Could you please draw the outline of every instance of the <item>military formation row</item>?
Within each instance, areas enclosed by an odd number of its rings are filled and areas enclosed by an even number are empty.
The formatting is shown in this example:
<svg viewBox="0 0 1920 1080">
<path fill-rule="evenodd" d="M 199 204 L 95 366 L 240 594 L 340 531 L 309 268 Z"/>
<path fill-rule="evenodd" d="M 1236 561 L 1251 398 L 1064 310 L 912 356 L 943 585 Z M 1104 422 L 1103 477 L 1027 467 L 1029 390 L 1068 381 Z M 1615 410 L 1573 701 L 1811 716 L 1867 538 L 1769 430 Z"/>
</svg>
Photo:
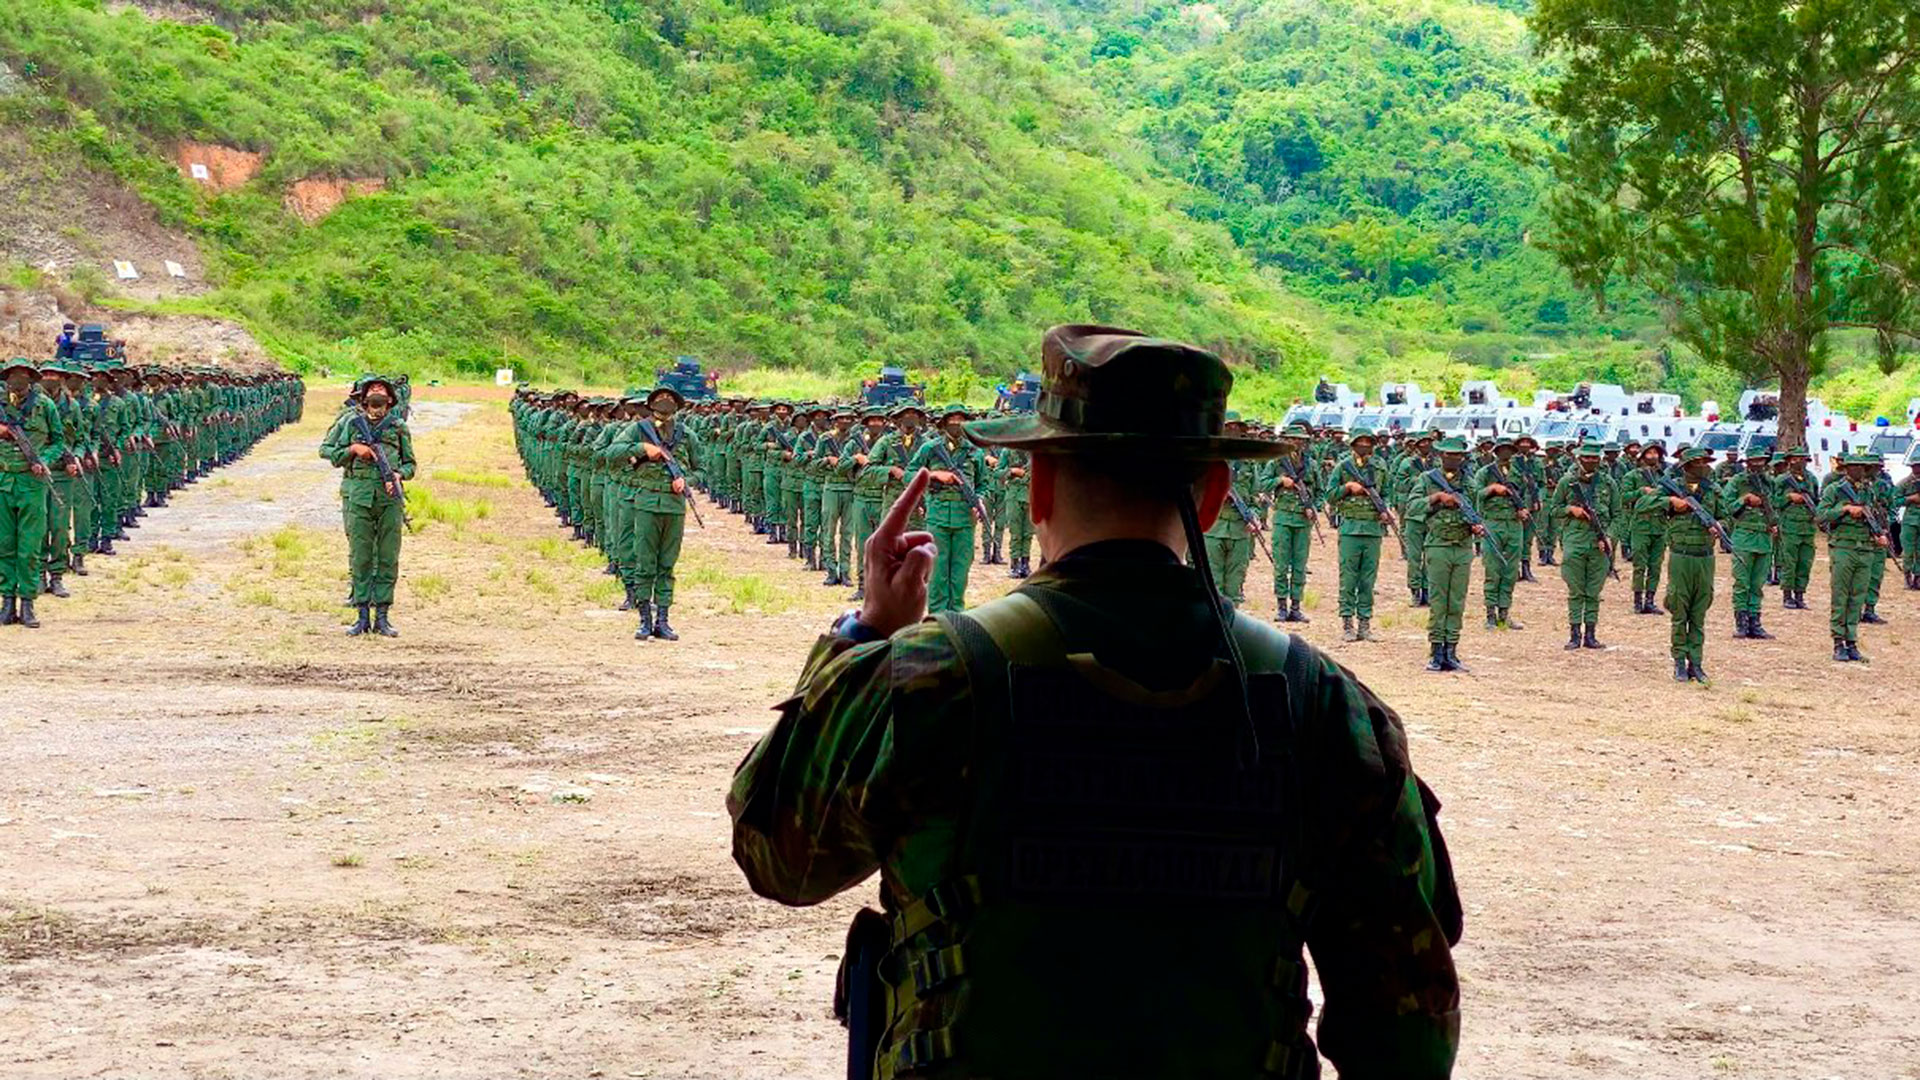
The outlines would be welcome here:
<svg viewBox="0 0 1920 1080">
<path fill-rule="evenodd" d="M 639 637 L 678 637 L 665 619 L 672 602 L 674 573 L 692 490 L 705 490 L 717 506 L 743 516 L 769 545 L 784 545 L 791 558 L 824 575 L 822 585 L 854 588 L 854 600 L 865 595 L 861 550 L 888 505 L 901 494 L 912 471 L 927 468 L 934 478 L 921 525 L 934 535 L 939 555 L 928 589 L 931 611 L 963 610 L 972 563 L 1006 565 L 1013 579 L 1030 574 L 1032 533 L 1027 512 L 1027 460 L 1023 451 L 989 457 L 965 438 L 960 427 L 971 414 L 959 405 L 932 412 L 915 403 L 868 408 L 740 399 L 688 405 L 674 389 L 663 387 L 614 397 L 584 397 L 572 391 L 518 391 L 512 405 L 517 443 L 530 478 L 575 537 L 600 549 L 627 590 L 623 608 L 640 611 Z"/>
<path fill-rule="evenodd" d="M 1763 623 L 1764 589 L 1779 586 L 1785 609 L 1804 610 L 1817 537 L 1826 535 L 1832 566 L 1829 624 L 1836 661 L 1860 661 L 1858 627 L 1883 622 L 1877 610 L 1888 561 L 1899 560 L 1907 589 L 1920 589 L 1920 475 L 1894 485 L 1875 455 L 1850 456 L 1824 479 L 1809 472 L 1806 451 L 1756 452 L 1718 464 L 1705 448 L 1685 448 L 1670 465 L 1662 445 L 1542 447 L 1530 437 L 1486 441 L 1475 451 L 1460 439 L 1425 431 L 1390 446 L 1366 428 L 1332 437 L 1300 425 L 1274 435 L 1287 451 L 1269 464 L 1235 463 L 1230 509 L 1208 534 L 1209 554 L 1224 593 L 1243 604 L 1246 568 L 1270 531 L 1279 622 L 1301 622 L 1308 545 L 1324 514 L 1339 532 L 1339 611 L 1346 641 L 1369 640 L 1380 554 L 1388 533 L 1398 538 L 1411 604 L 1429 609 L 1430 671 L 1462 670 L 1458 654 L 1470 568 L 1477 553 L 1484 562 L 1482 594 L 1488 629 L 1521 629 L 1510 612 L 1516 582 L 1533 581 L 1532 564 L 1559 565 L 1568 596 L 1569 649 L 1598 649 L 1597 626 L 1604 585 L 1630 562 L 1635 614 L 1669 614 L 1675 679 L 1704 681 L 1705 618 L 1713 602 L 1715 551 L 1732 555 L 1735 638 L 1771 639 Z M 1665 570 L 1667 611 L 1655 604 Z"/>
<path fill-rule="evenodd" d="M 41 364 L 17 358 L 4 364 L 5 393 L 0 405 L 0 625 L 40 626 L 34 604 L 42 593 L 65 599 L 67 575 L 87 576 L 87 555 L 111 556 L 149 510 L 167 506 L 170 494 L 244 455 L 258 440 L 301 415 L 305 384 L 287 374 L 248 375 L 208 368 L 135 367 L 118 360 L 58 360 Z"/>
</svg>

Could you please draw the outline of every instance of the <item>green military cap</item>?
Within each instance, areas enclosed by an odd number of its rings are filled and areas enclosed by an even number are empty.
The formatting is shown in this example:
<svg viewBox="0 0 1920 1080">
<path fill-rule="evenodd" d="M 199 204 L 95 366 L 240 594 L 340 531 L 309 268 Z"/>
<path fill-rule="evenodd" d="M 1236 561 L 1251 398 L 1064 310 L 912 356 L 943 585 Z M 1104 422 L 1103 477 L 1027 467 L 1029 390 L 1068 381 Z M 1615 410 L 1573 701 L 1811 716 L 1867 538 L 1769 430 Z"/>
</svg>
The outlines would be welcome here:
<svg viewBox="0 0 1920 1080">
<path fill-rule="evenodd" d="M 1378 435 L 1374 429 L 1365 425 L 1356 425 L 1348 434 L 1349 442 L 1366 439 L 1378 442 Z"/>
<path fill-rule="evenodd" d="M 1870 452 L 1856 452 L 1843 456 L 1843 464 L 1879 467 L 1883 465 L 1883 459 L 1880 455 Z"/>
<path fill-rule="evenodd" d="M 1577 457 L 1601 457 L 1605 451 L 1605 446 L 1597 441 L 1589 441 L 1580 444 L 1575 451 Z"/>
<path fill-rule="evenodd" d="M 894 405 L 890 411 L 890 417 L 897 419 L 909 412 L 918 413 L 923 419 L 928 415 L 925 407 L 915 402 L 909 401 L 904 401 Z"/>
<path fill-rule="evenodd" d="M 1774 454 L 1775 460 L 1784 460 L 1796 458 L 1807 460 L 1811 460 L 1813 454 L 1804 446 L 1795 446 Z"/>
<path fill-rule="evenodd" d="M 59 360 L 54 360 L 41 365 L 38 370 L 41 376 L 48 374 L 68 375 L 81 373 L 77 368 L 70 364 Z"/>
<path fill-rule="evenodd" d="M 1430 430 L 1414 432 L 1409 430 L 1410 440 L 1416 443 L 1425 442 L 1432 442 L 1439 436 L 1436 432 Z"/>
<path fill-rule="evenodd" d="M 1693 447 L 1688 447 L 1678 452 L 1676 458 L 1679 463 L 1684 464 L 1700 460 L 1712 460 L 1712 451 L 1703 448 Z"/>
<path fill-rule="evenodd" d="M 844 418 L 858 420 L 862 417 L 863 411 L 849 405 L 842 405 L 826 411 L 830 413 L 832 419 L 837 421 Z"/>
<path fill-rule="evenodd" d="M 1306 440 L 1312 438 L 1312 431 L 1310 426 L 1302 422 L 1297 421 L 1286 426 L 1279 434 L 1280 438 Z"/>
<path fill-rule="evenodd" d="M 1436 451 L 1443 454 L 1448 453 L 1465 454 L 1471 452 L 1463 436 L 1449 436 L 1440 440 L 1435 447 Z"/>
<path fill-rule="evenodd" d="M 1271 458 L 1283 453 L 1279 443 L 1260 438 L 1224 435 L 1232 374 L 1217 356 L 1197 347 L 1108 326 L 1067 324 L 1047 330 L 1042 342 L 1042 389 L 1034 413 L 978 421 L 967 427 L 968 436 L 981 445 L 1064 453 L 1208 460 Z"/>
<path fill-rule="evenodd" d="M 1514 439 L 1506 437 L 1501 437 L 1493 440 L 1495 449 L 1517 449 L 1517 444 Z"/>
<path fill-rule="evenodd" d="M 966 406 L 962 404 L 949 404 L 941 409 L 937 415 L 942 422 L 954 416 L 959 416 L 964 420 L 969 418 L 970 414 Z"/>
<path fill-rule="evenodd" d="M 0 378 L 18 369 L 25 369 L 37 378 L 41 369 L 32 362 L 24 358 L 16 357 L 0 365 Z"/>
<path fill-rule="evenodd" d="M 1742 453 L 1742 460 L 1763 460 L 1771 457 L 1771 451 L 1756 444 Z"/>
<path fill-rule="evenodd" d="M 678 391 L 669 386 L 658 386 L 645 394 L 644 402 L 651 408 L 656 399 L 664 395 L 672 398 L 676 409 L 684 407 L 686 403 L 684 396 Z"/>
</svg>

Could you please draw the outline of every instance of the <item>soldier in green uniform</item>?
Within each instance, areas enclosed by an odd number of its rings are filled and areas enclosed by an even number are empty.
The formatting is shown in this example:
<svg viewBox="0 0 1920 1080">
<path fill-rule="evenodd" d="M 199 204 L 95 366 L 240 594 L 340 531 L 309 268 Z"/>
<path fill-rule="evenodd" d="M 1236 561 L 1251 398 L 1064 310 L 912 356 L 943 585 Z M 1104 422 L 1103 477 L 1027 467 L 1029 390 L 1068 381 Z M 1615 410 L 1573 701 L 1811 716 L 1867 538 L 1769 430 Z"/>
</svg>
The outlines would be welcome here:
<svg viewBox="0 0 1920 1080">
<path fill-rule="evenodd" d="M 1870 522 L 1876 511 L 1872 503 L 1871 482 L 1882 461 L 1877 454 L 1863 453 L 1844 456 L 1839 474 L 1828 479 L 1819 503 L 1818 520 L 1827 531 L 1831 571 L 1830 632 L 1834 640 L 1834 661 L 1865 662 L 1858 648 L 1858 630 L 1866 608 L 1871 577 L 1876 564 L 1885 564 L 1888 537 L 1875 535 Z"/>
<path fill-rule="evenodd" d="M 1253 547 L 1262 540 L 1259 519 L 1252 509 L 1258 494 L 1258 471 L 1237 462 L 1228 462 L 1231 481 L 1227 509 L 1206 532 L 1207 555 L 1221 593 L 1237 605 L 1245 604 L 1245 579 L 1253 554 Z M 1225 424 L 1225 430 L 1231 438 L 1248 438 L 1246 424 L 1230 412 Z"/>
<path fill-rule="evenodd" d="M 1006 530 L 1005 510 L 1001 485 L 1002 471 L 998 457 L 992 453 L 984 453 L 986 467 L 983 486 L 978 490 L 986 513 L 986 521 L 982 530 L 980 560 L 983 565 L 998 565 L 1003 561 L 1001 555 L 1004 548 L 1004 534 Z"/>
<path fill-rule="evenodd" d="M 405 510 L 400 493 L 384 480 L 377 465 L 375 446 L 380 448 L 390 469 L 403 482 L 413 479 L 416 467 L 409 427 L 393 411 L 395 397 L 391 381 L 377 376 L 359 380 L 360 403 L 355 413 L 334 426 L 320 448 L 320 455 L 342 471 L 341 491 L 348 535 L 353 607 L 357 609 L 357 621 L 347 630 L 350 637 L 372 632 L 387 637 L 399 636 L 388 618 L 397 579 Z"/>
<path fill-rule="evenodd" d="M 1900 533 L 1904 554 L 1902 566 L 1907 590 L 1920 590 L 1920 468 L 1916 468 L 1897 486 L 1895 494 L 1901 513 Z"/>
<path fill-rule="evenodd" d="M 1510 474 L 1517 484 L 1528 513 L 1522 524 L 1519 580 L 1528 583 L 1538 583 L 1532 571 L 1532 566 L 1537 526 L 1545 512 L 1545 500 L 1550 496 L 1553 489 L 1545 484 L 1543 468 L 1538 457 L 1539 443 L 1530 435 L 1523 434 L 1513 439 L 1515 453 L 1510 464 Z"/>
<path fill-rule="evenodd" d="M 882 493 L 889 482 L 889 468 L 877 458 L 879 447 L 889 435 L 887 414 L 878 407 L 865 409 L 861 417 L 861 425 L 843 452 L 843 469 L 850 469 L 853 480 L 851 511 L 851 547 L 847 555 L 854 580 L 841 582 L 856 585 L 855 598 L 864 598 L 865 566 L 863 554 L 866 542 L 879 522 L 882 514 Z"/>
<path fill-rule="evenodd" d="M 1474 499 L 1488 530 L 1483 542 L 1496 545 L 1504 558 L 1490 556 L 1483 564 L 1483 594 L 1487 629 L 1525 629 L 1511 614 L 1512 600 L 1521 562 L 1524 557 L 1524 525 L 1532 516 L 1525 494 L 1512 472 L 1511 463 L 1517 447 L 1510 439 L 1499 439 L 1494 446 L 1492 459 L 1480 466 L 1473 479 Z"/>
<path fill-rule="evenodd" d="M 806 556 L 804 477 L 807 457 L 814 441 L 811 422 L 812 410 L 809 405 L 795 406 L 788 420 L 785 443 L 778 457 L 780 471 L 781 507 L 784 517 L 783 535 L 786 541 L 788 558 L 804 560 Z"/>
<path fill-rule="evenodd" d="M 1772 461 L 1783 469 L 1775 477 L 1774 502 L 1780 530 L 1780 560 L 1779 573 L 1785 609 L 1806 610 L 1805 591 L 1810 579 L 1814 561 L 1820 482 L 1806 470 L 1812 455 L 1803 446 L 1774 453 Z"/>
<path fill-rule="evenodd" d="M 1283 432 L 1279 441 L 1282 453 L 1271 461 L 1264 485 L 1272 507 L 1274 583 L 1278 621 L 1303 624 L 1311 622 L 1301 609 L 1308 572 L 1310 542 L 1321 497 L 1314 483 L 1315 471 L 1308 466 L 1304 453 L 1308 432 L 1304 424 L 1296 424 Z"/>
<path fill-rule="evenodd" d="M 1600 443 L 1584 443 L 1576 453 L 1577 468 L 1565 474 L 1554 489 L 1547 508 L 1547 516 L 1562 521 L 1558 533 L 1565 550 L 1560 572 L 1567 587 L 1570 635 L 1565 650 L 1604 648 L 1597 638 L 1597 625 L 1605 582 L 1609 573 L 1616 570 L 1613 544 L 1609 531 L 1618 501 L 1613 479 L 1600 468 L 1604 451 Z"/>
<path fill-rule="evenodd" d="M 882 437 L 870 453 L 870 464 L 880 485 L 873 497 L 876 508 L 888 506 L 904 491 L 908 468 L 926 441 L 924 430 L 926 415 L 921 406 L 908 402 L 895 405 L 891 418 L 895 429 Z M 854 594 L 854 598 L 864 598 L 865 569 L 863 564 L 861 586 Z M 873 523 L 878 524 L 879 517 L 877 512 Z M 866 550 L 863 540 L 861 550 Z"/>
<path fill-rule="evenodd" d="M 1626 541 L 1622 548 L 1633 565 L 1632 575 L 1635 597 L 1634 613 L 1658 615 L 1667 613 L 1655 603 L 1666 553 L 1667 527 L 1665 506 L 1654 498 L 1667 469 L 1663 444 L 1651 442 L 1642 448 L 1639 462 L 1620 476 L 1619 483 L 1622 493 L 1622 516 L 1630 519 Z"/>
<path fill-rule="evenodd" d="M 1443 439 L 1435 447 L 1440 462 L 1415 478 L 1417 497 L 1425 506 L 1424 559 L 1429 600 L 1428 633 L 1431 655 L 1427 670 L 1437 673 L 1468 670 L 1457 656 L 1477 539 L 1485 540 L 1487 533 L 1483 524 L 1469 522 L 1469 511 L 1474 511 L 1472 478 L 1468 471 L 1468 447 L 1463 438 L 1457 436 Z"/>
<path fill-rule="evenodd" d="M 648 414 L 633 424 L 626 461 L 626 481 L 632 490 L 633 543 L 628 582 L 639 618 L 635 639 L 679 640 L 669 621 L 675 586 L 675 571 L 684 536 L 688 487 L 698 466 L 698 445 L 676 420 L 685 398 L 673 388 L 661 386 L 648 393 L 644 403 Z M 623 444 L 615 442 L 613 453 L 623 453 Z"/>
<path fill-rule="evenodd" d="M 1721 502 L 1713 477 L 1712 452 L 1691 447 L 1679 453 L 1680 477 L 1664 477 L 1653 492 L 1639 499 L 1638 509 L 1658 509 L 1666 516 L 1666 538 L 1669 551 L 1666 600 L 1671 619 L 1670 652 L 1675 665 L 1674 681 L 1709 682 L 1704 666 L 1705 622 L 1715 596 L 1715 542 L 1725 540 L 1725 528 L 1720 524 Z M 1704 522 L 1695 511 L 1695 505 L 1707 516 Z"/>
<path fill-rule="evenodd" d="M 821 545 L 824 516 L 824 484 L 828 468 L 826 462 L 828 455 L 820 451 L 830 432 L 833 409 L 826 407 L 817 407 L 807 410 L 808 427 L 798 444 L 800 452 L 796 470 L 801 482 L 801 555 L 807 570 L 824 571 Z"/>
<path fill-rule="evenodd" d="M 69 486 L 68 504 L 71 515 L 71 537 L 67 567 L 75 576 L 89 576 L 84 557 L 97 550 L 98 542 L 94 523 L 99 471 L 98 448 L 100 440 L 97 408 L 87 395 L 87 372 L 76 363 L 68 363 L 63 372 L 63 395 L 57 406 L 69 449 L 79 469 Z"/>
<path fill-rule="evenodd" d="M 71 595 L 64 584 L 64 577 L 71 567 L 74 548 L 75 507 L 79 502 L 78 492 L 88 485 L 80 463 L 85 444 L 78 441 L 83 437 L 84 427 L 68 393 L 66 379 L 70 369 L 63 362 L 55 360 L 40 369 L 40 392 L 53 407 L 61 434 L 56 456 L 50 465 L 45 553 L 42 571 L 42 594 L 65 599 Z"/>
<path fill-rule="evenodd" d="M 1301 641 L 1228 611 L 1184 555 L 1204 548 L 1199 528 L 1220 512 L 1228 480 L 1218 461 L 1271 454 L 1273 442 L 1220 437 L 1229 376 L 1223 363 L 1199 350 L 1098 328 L 1050 331 L 1041 413 L 976 424 L 978 442 L 1033 451 L 1032 502 L 1044 567 L 1006 600 L 924 621 L 919 595 L 931 565 L 927 534 L 904 531 L 920 477 L 871 539 L 869 602 L 817 644 L 775 727 L 742 762 L 729 797 L 736 859 L 754 892 L 788 904 L 816 904 L 879 873 L 884 914 L 859 915 L 842 966 L 854 1074 L 926 1077 L 1315 1076 L 1323 1053 L 1343 1075 L 1428 1080 L 1449 1075 L 1458 1040 L 1458 988 L 1449 949 L 1460 933 L 1459 904 L 1428 789 L 1413 774 L 1400 719 L 1350 674 Z M 1309 1032 L 1305 954 L 1310 949 L 1325 997 L 1317 1049 Z M 1088 407 L 1050 419 L 1050 394 Z M 1042 773 L 1077 783 L 1022 785 Z M 1110 794 L 1131 791 L 1120 819 Z"/>
<path fill-rule="evenodd" d="M 763 438 L 768 416 L 768 409 L 763 403 L 755 401 L 749 405 L 745 420 L 736 428 L 734 446 L 741 476 L 741 511 L 753 524 L 754 535 L 765 535 L 769 530 L 764 504 L 764 490 L 762 472 L 765 453 Z"/>
<path fill-rule="evenodd" d="M 1733 544 L 1732 574 L 1735 638 L 1771 640 L 1774 636 L 1763 627 L 1764 588 L 1770 577 L 1775 540 L 1780 532 L 1774 501 L 1777 493 L 1767 468 L 1771 453 L 1755 446 L 1745 452 L 1745 467 L 1734 472 L 1722 483 L 1721 499 Z"/>
<path fill-rule="evenodd" d="M 1032 571 L 1030 557 L 1033 532 L 1029 511 L 1030 456 L 1025 450 L 1003 450 L 999 456 L 1004 513 L 1008 532 L 1009 578 L 1019 580 L 1030 578 Z"/>
<path fill-rule="evenodd" d="M 983 517 L 977 494 L 985 469 L 984 454 L 966 438 L 964 427 L 968 415 L 964 406 L 954 404 L 941 411 L 939 432 L 923 442 L 906 467 L 909 472 L 928 469 L 934 482 L 927 500 L 927 523 L 937 550 L 928 593 L 928 610 L 934 613 L 964 610 L 969 573 L 974 556 L 973 545 L 976 519 Z M 971 489 L 975 494 L 970 500 L 964 489 Z"/>
<path fill-rule="evenodd" d="M 1329 511 L 1338 515 L 1340 581 L 1338 607 L 1345 642 L 1378 640 L 1371 634 L 1375 587 L 1384 535 L 1394 526 L 1390 505 L 1383 514 L 1374 499 L 1385 500 L 1381 492 L 1386 472 L 1371 459 L 1378 440 L 1370 428 L 1359 427 L 1351 431 L 1348 442 L 1352 452 L 1338 463 L 1331 478 L 1328 500 Z"/>
<path fill-rule="evenodd" d="M 820 559 L 826 574 L 823 585 L 842 586 L 853 584 L 850 554 L 853 550 L 855 485 L 860 466 L 853 455 L 864 448 L 854 427 L 859 415 L 851 407 L 832 409 L 832 428 L 816 447 L 816 459 L 821 469 L 821 491 Z"/>
<path fill-rule="evenodd" d="M 1553 514 L 1543 514 L 1538 521 L 1535 533 L 1538 549 L 1537 561 L 1544 567 L 1556 565 L 1555 555 L 1559 542 L 1558 531 L 1559 521 Z M 1569 471 L 1562 447 L 1558 442 L 1549 440 L 1543 448 L 1544 458 L 1540 466 L 1541 483 L 1546 491 L 1552 491 Z"/>
<path fill-rule="evenodd" d="M 1428 505 L 1424 496 L 1423 474 L 1433 467 L 1432 448 L 1437 433 L 1428 430 L 1412 437 L 1410 450 L 1397 461 L 1389 475 L 1389 504 L 1399 507 L 1408 584 L 1412 606 L 1419 608 L 1429 606 L 1428 585 L 1425 573 L 1425 538 L 1428 515 Z"/>
<path fill-rule="evenodd" d="M 54 402 L 38 387 L 39 369 L 28 360 L 16 358 L 0 366 L 4 389 L 0 394 L 0 626 L 19 624 L 30 629 L 39 628 L 34 606 L 41 589 L 43 550 L 46 543 L 54 467 L 66 453 L 66 434 Z"/>
<path fill-rule="evenodd" d="M 1876 460 L 1873 468 L 1869 470 L 1866 494 L 1878 520 L 1888 528 L 1889 541 L 1893 536 L 1893 514 L 1896 504 L 1895 488 L 1886 472 L 1883 462 Z M 1883 625 L 1887 622 L 1877 611 L 1888 560 L 1883 559 L 1870 564 L 1866 601 L 1860 622 L 1872 625 Z"/>
</svg>

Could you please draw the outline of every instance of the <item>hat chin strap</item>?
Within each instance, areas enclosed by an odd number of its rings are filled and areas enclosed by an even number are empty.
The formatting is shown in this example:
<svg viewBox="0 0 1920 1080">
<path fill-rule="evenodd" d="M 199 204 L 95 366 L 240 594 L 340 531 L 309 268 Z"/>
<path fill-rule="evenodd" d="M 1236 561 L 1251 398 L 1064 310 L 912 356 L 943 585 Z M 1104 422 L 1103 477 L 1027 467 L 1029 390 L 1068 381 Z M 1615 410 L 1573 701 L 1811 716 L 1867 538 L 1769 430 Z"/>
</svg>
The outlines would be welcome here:
<svg viewBox="0 0 1920 1080">
<path fill-rule="evenodd" d="M 1194 567 L 1203 580 L 1210 609 L 1238 685 L 1242 725 L 1236 744 L 1240 765 L 1247 769 L 1257 767 L 1261 760 L 1261 748 L 1258 731 L 1252 711 L 1245 661 L 1231 628 L 1224 601 L 1219 591 L 1206 550 L 1204 531 L 1200 525 L 1196 506 L 1191 491 L 1182 487 L 1174 495 Z"/>
</svg>

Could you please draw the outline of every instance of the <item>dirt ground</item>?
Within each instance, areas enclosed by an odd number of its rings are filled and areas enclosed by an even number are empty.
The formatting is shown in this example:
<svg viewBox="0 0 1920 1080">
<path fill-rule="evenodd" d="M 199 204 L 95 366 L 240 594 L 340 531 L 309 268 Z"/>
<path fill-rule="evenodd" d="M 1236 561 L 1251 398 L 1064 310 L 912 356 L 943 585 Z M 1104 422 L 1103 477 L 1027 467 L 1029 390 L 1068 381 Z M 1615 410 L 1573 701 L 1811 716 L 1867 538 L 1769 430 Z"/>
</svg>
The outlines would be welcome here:
<svg viewBox="0 0 1920 1080">
<path fill-rule="evenodd" d="M 844 924 L 870 888 L 812 910 L 786 910 L 750 896 L 730 860 L 723 791 L 820 628 L 846 603 L 714 508 L 688 539 L 675 644 L 634 642 L 610 580 L 563 535 L 520 476 L 497 393 L 423 389 L 415 423 L 425 498 L 404 553 L 395 641 L 344 639 L 344 559 L 330 469 L 314 452 L 337 391 L 315 389 L 306 421 L 152 513 L 118 559 L 97 559 L 72 600 L 43 602 L 43 631 L 0 630 L 11 671 L 0 721 L 0 1075 L 31 1077 L 676 1077 L 825 1079 L 842 1075 L 842 1035 L 827 1013 Z M 1865 635 L 1872 666 L 1829 664 L 1823 612 L 1769 612 L 1775 643 L 1732 642 L 1725 576 L 1708 643 L 1709 690 L 1670 682 L 1663 619 L 1626 615 L 1627 587 L 1609 584 L 1604 654 L 1562 653 L 1564 591 L 1550 570 L 1519 594 L 1525 632 L 1466 631 L 1470 677 L 1425 675 L 1423 617 L 1407 607 L 1397 566 L 1382 573 L 1380 644 L 1337 645 L 1331 549 L 1316 549 L 1308 635 L 1357 670 L 1407 718 L 1418 766 L 1438 790 L 1469 916 L 1462 947 L 1466 1035 L 1458 1075 L 1477 1078 L 1920 1077 L 1920 860 L 1909 837 L 1920 808 L 1915 595 L 1888 590 L 1889 626 Z M 1255 612 L 1273 612 L 1263 561 L 1249 589 Z M 999 569 L 976 568 L 975 600 L 1005 588 Z M 1824 563 L 1810 599 L 1824 609 Z"/>
</svg>

